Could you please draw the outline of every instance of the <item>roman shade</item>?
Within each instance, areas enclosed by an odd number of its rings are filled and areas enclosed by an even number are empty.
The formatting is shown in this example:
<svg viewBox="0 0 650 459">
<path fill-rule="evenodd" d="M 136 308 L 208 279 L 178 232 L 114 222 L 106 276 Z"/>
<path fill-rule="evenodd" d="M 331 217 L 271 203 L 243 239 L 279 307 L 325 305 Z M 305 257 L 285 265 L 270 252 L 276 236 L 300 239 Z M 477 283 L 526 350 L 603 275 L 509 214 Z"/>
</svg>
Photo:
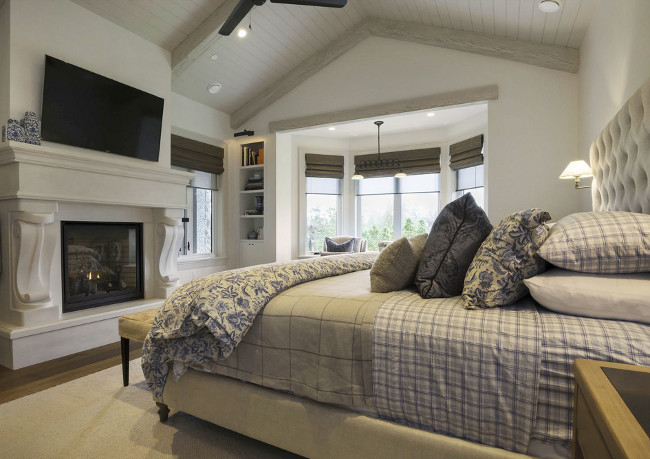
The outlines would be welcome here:
<svg viewBox="0 0 650 459">
<path fill-rule="evenodd" d="M 381 159 L 399 159 L 402 171 L 408 175 L 440 173 L 440 147 L 393 152 L 381 152 Z M 375 169 L 362 168 L 357 167 L 363 161 L 371 161 L 377 159 L 377 153 L 355 156 L 355 169 L 366 178 L 387 177 L 393 176 L 400 170 L 397 168 Z"/>
<path fill-rule="evenodd" d="M 344 176 L 344 157 L 339 155 L 334 155 L 312 154 L 308 153 L 304 155 L 306 164 L 305 175 L 307 177 L 331 178 L 342 179 Z"/>
<path fill-rule="evenodd" d="M 171 165 L 188 169 L 193 170 L 201 171 L 218 175 L 224 172 L 223 160 L 224 156 L 224 152 L 223 148 L 179 136 L 171 134 Z"/>
<path fill-rule="evenodd" d="M 457 170 L 483 164 L 484 160 L 482 150 L 484 137 L 482 134 L 469 139 L 450 145 L 450 168 L 453 170 Z"/>
</svg>

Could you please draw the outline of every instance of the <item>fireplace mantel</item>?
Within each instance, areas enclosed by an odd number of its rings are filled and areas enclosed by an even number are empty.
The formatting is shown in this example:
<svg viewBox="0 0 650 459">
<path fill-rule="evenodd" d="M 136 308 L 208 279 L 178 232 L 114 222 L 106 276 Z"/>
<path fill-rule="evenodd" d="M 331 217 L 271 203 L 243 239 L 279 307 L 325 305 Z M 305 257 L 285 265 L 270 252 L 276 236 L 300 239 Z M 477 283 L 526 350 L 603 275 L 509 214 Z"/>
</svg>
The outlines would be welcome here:
<svg viewBox="0 0 650 459">
<path fill-rule="evenodd" d="M 163 208 L 185 208 L 185 189 L 193 175 L 189 173 L 166 168 L 157 163 L 111 154 L 63 146 L 56 144 L 39 146 L 10 141 L 0 144 L 0 200 L 13 199 L 24 199 Z"/>
<path fill-rule="evenodd" d="M 127 157 L 55 144 L 37 146 L 11 141 L 0 145 L 0 364 L 14 369 L 112 342 L 117 341 L 117 317 L 125 313 L 134 312 L 159 304 L 178 284 L 176 247 L 182 234 L 181 219 L 186 202 L 186 188 L 193 174 L 174 170 L 156 163 Z M 84 312 L 62 313 L 61 258 L 61 221 L 85 221 L 135 222 L 143 224 L 144 272 L 145 300 L 103 306 Z M 71 332 L 73 327 L 76 343 L 63 342 L 65 334 Z"/>
</svg>

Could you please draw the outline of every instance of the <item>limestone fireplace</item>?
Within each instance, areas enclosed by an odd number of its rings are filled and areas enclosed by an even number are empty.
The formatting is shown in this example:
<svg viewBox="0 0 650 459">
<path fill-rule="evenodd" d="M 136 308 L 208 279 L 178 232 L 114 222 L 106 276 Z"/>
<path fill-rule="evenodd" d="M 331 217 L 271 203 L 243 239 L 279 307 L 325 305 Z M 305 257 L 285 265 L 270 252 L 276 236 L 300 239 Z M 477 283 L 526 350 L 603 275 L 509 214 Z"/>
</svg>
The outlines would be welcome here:
<svg viewBox="0 0 650 459">
<path fill-rule="evenodd" d="M 181 219 L 185 205 L 186 187 L 193 174 L 170 169 L 156 163 L 54 144 L 37 146 L 14 142 L 0 143 L 0 365 L 15 369 L 117 341 L 117 318 L 121 315 L 157 306 L 178 284 L 176 252 L 182 233 Z M 142 298 L 118 303 L 109 302 L 92 308 L 64 310 L 62 239 L 62 222 L 130 222 L 141 228 L 141 246 Z"/>
</svg>

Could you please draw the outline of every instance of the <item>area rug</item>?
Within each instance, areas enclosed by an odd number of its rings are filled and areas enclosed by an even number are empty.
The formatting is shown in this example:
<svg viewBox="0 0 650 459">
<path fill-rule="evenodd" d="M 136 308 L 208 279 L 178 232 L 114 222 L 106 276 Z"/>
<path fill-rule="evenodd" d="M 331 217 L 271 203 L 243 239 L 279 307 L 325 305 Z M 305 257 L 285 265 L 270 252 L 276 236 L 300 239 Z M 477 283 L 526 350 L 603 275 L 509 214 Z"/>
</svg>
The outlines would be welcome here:
<svg viewBox="0 0 650 459">
<path fill-rule="evenodd" d="M 159 422 L 155 404 L 146 385 L 138 359 L 130 363 L 131 383 L 127 388 L 122 386 L 121 366 L 115 367 L 0 405 L 0 458 L 217 458 L 278 458 L 297 457 L 287 452 L 248 438 L 183 413 L 172 411 L 166 424 Z"/>
</svg>

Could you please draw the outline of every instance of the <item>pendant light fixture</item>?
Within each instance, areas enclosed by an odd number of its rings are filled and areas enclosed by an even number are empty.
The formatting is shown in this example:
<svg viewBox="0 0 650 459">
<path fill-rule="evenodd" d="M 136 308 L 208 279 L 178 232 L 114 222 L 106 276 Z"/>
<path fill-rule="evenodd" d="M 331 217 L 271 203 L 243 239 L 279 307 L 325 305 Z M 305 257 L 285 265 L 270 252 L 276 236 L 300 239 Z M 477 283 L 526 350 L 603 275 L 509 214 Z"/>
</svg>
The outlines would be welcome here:
<svg viewBox="0 0 650 459">
<path fill-rule="evenodd" d="M 398 172 L 393 176 L 399 178 L 405 177 L 408 175 L 403 172 L 399 159 L 396 158 L 382 159 L 380 153 L 380 126 L 385 123 L 382 121 L 376 121 L 373 123 L 377 126 L 378 132 L 377 137 L 378 135 L 377 160 L 362 160 L 357 163 L 355 167 L 355 173 L 352 177 L 352 180 L 359 180 L 364 179 L 363 172 L 373 170 L 371 171 L 394 169 L 398 169 Z"/>
</svg>

